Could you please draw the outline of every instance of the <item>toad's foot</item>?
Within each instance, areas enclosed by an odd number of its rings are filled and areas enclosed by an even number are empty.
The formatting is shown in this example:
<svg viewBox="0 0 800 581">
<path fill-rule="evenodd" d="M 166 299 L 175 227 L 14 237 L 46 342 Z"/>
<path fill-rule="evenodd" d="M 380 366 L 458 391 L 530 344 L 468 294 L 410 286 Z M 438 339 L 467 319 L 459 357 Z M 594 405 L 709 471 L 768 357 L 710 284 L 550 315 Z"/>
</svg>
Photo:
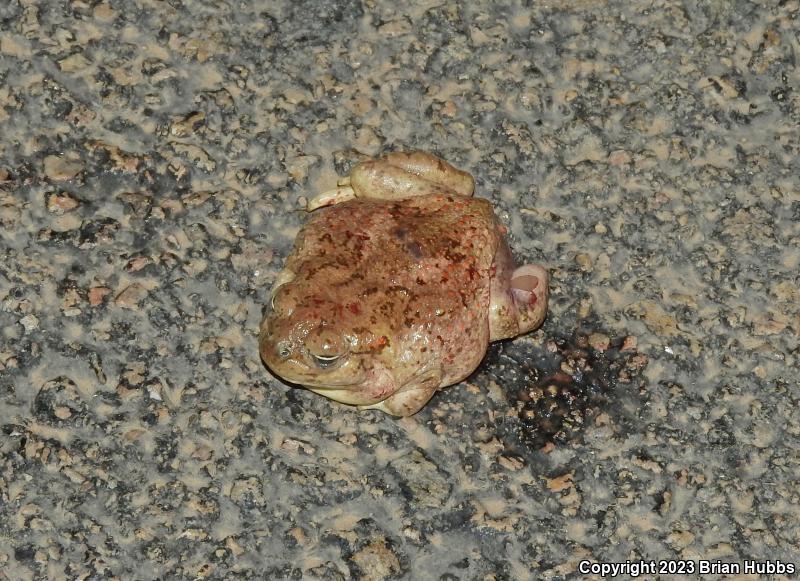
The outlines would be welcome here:
<svg viewBox="0 0 800 581">
<path fill-rule="evenodd" d="M 549 293 L 549 275 L 546 269 L 538 265 L 523 265 L 515 270 L 512 275 L 510 285 L 514 302 L 517 308 L 518 314 L 519 333 L 525 333 L 540 327 L 546 315 Z"/>
<path fill-rule="evenodd" d="M 306 211 L 312 211 L 322 207 L 330 206 L 336 204 L 355 198 L 356 196 L 353 188 L 348 185 L 344 185 L 322 193 L 309 200 L 306 205 Z"/>
</svg>

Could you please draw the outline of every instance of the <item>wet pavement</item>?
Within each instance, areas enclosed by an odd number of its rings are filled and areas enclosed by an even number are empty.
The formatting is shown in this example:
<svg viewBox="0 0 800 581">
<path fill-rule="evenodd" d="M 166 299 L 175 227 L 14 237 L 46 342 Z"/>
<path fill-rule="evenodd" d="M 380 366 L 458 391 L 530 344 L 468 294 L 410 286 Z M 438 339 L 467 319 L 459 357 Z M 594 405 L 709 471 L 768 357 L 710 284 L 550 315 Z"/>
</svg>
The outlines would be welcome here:
<svg viewBox="0 0 800 581">
<path fill-rule="evenodd" d="M 583 579 L 580 564 L 678 560 L 740 565 L 738 577 L 719 569 L 704 579 L 747 578 L 744 560 L 800 565 L 800 390 L 798 368 L 800 324 L 800 74 L 797 67 L 800 2 L 700 2 L 420 2 L 404 9 L 383 1 L 230 3 L 203 1 L 11 0 L 0 7 L 0 579 Z M 265 298 L 304 218 L 304 200 L 333 186 L 356 156 L 406 149 L 429 150 L 475 175 L 478 195 L 492 200 L 520 260 L 544 263 L 551 271 L 551 310 L 543 328 L 528 336 L 494 346 L 470 380 L 441 392 L 416 416 L 397 421 L 379 412 L 360 412 L 275 380 L 258 360 L 257 335 Z"/>
</svg>

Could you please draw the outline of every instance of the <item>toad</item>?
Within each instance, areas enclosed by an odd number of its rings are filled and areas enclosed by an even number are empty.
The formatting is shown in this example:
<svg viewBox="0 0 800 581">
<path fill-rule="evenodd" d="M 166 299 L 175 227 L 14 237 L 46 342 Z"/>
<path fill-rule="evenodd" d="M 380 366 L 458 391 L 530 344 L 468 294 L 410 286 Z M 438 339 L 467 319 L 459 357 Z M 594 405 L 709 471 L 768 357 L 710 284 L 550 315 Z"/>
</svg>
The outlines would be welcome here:
<svg viewBox="0 0 800 581">
<path fill-rule="evenodd" d="M 515 266 L 500 223 L 488 200 L 473 197 L 473 176 L 426 152 L 393 153 L 357 164 L 338 187 L 311 200 L 306 208 L 313 213 L 296 238 L 295 246 L 273 286 L 268 309 L 261 325 L 259 345 L 262 359 L 276 375 L 334 400 L 364 409 L 378 409 L 396 416 L 409 416 L 421 409 L 438 389 L 461 382 L 475 370 L 484 356 L 489 342 L 524 334 L 539 327 L 546 316 L 548 297 L 548 272 L 538 265 Z"/>
</svg>

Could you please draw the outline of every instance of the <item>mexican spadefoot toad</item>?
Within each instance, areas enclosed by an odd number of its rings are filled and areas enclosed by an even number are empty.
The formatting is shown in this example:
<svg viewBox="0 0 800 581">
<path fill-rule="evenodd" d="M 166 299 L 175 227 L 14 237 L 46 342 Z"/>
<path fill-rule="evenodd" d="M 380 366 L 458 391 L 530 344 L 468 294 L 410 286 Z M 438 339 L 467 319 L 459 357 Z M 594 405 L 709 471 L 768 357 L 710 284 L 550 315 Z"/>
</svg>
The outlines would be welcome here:
<svg viewBox="0 0 800 581">
<path fill-rule="evenodd" d="M 391 153 L 382 158 L 359 163 L 337 189 L 318 196 L 307 205 L 314 213 L 298 235 L 295 246 L 273 288 L 269 308 L 260 330 L 260 353 L 267 366 L 280 377 L 332 399 L 364 409 L 379 409 L 397 416 L 409 416 L 420 410 L 438 389 L 462 381 L 479 365 L 490 341 L 513 337 L 539 327 L 546 315 L 548 296 L 548 272 L 539 265 L 515 266 L 504 238 L 504 229 L 486 199 L 473 198 L 474 178 L 429 153 Z"/>
</svg>

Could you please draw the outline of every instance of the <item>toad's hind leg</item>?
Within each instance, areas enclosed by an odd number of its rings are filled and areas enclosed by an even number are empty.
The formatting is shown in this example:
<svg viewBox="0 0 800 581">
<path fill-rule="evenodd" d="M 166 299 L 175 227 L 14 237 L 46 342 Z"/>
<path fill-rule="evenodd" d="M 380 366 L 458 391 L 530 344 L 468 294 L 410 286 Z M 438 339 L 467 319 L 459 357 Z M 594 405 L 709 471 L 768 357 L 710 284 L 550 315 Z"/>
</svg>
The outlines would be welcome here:
<svg viewBox="0 0 800 581">
<path fill-rule="evenodd" d="M 469 173 L 459 170 L 439 157 L 426 152 L 418 151 L 410 152 L 395 152 L 385 155 L 382 159 L 390 165 L 399 168 L 405 172 L 446 188 L 454 193 L 467 197 L 473 196 L 474 190 L 474 178 Z"/>
<path fill-rule="evenodd" d="M 350 185 L 354 190 L 356 197 L 365 197 L 381 199 L 400 199 L 431 194 L 455 194 L 465 196 L 472 196 L 474 189 L 474 180 L 470 174 L 461 171 L 434 155 L 418 151 L 409 153 L 391 153 L 379 159 L 362 162 L 353 168 L 350 175 Z"/>
<path fill-rule="evenodd" d="M 359 410 L 377 409 L 394 416 L 407 417 L 415 414 L 428 402 L 440 386 L 442 375 L 441 370 L 431 370 L 418 380 L 382 401 L 375 404 L 364 406 L 359 406 Z"/>
<path fill-rule="evenodd" d="M 306 209 L 310 211 L 320 207 L 333 205 L 354 198 L 367 198 L 393 200 L 432 194 L 453 194 L 469 197 L 474 193 L 474 179 L 470 174 L 457 169 L 437 156 L 424 152 L 416 151 L 408 153 L 398 152 L 388 154 L 382 158 L 361 162 L 353 168 L 348 179 L 341 180 L 337 188 L 324 192 L 308 202 Z"/>
</svg>

